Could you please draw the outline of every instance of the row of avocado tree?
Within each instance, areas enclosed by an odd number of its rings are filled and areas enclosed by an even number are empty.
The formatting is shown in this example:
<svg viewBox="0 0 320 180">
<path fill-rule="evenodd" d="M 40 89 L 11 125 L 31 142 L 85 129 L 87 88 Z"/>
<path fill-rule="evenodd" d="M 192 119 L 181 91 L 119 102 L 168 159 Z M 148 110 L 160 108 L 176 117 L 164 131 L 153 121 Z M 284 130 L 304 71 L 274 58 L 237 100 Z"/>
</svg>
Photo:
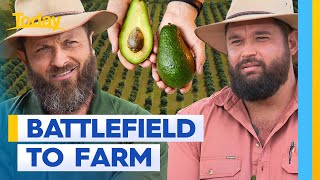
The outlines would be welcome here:
<svg viewBox="0 0 320 180">
<path fill-rule="evenodd" d="M 101 10 L 103 9 L 99 9 L 103 6 L 105 6 L 103 5 L 108 3 L 104 1 L 103 2 L 99 1 L 96 1 L 92 7 L 88 10 L 88 12 L 92 11 L 96 11 Z"/>
<path fill-rule="evenodd" d="M 135 71 L 134 77 L 134 81 L 132 87 L 132 89 L 130 95 L 128 99 L 129 101 L 134 102 L 136 99 L 139 88 L 139 84 L 142 68 L 139 66 L 138 65 Z"/>
<path fill-rule="evenodd" d="M 98 37 L 96 40 L 97 41 L 98 39 L 97 45 L 96 43 L 96 47 L 94 47 L 95 53 L 97 57 L 100 53 L 101 51 L 102 46 L 103 47 L 104 47 L 106 42 L 108 43 L 109 42 L 108 39 L 107 31 L 103 32 L 100 36 L 100 40 Z M 110 46 L 110 50 L 111 52 L 111 48 Z M 108 53 L 107 55 L 109 55 Z"/>
<path fill-rule="evenodd" d="M 196 75 L 195 75 L 192 82 L 192 92 L 195 98 L 197 96 L 198 90 L 198 79 Z"/>
<path fill-rule="evenodd" d="M 204 73 L 204 81 L 206 89 L 207 97 L 211 96 L 215 91 L 215 89 L 212 75 L 210 66 L 208 58 L 207 58 L 204 64 L 204 69 L 203 67 Z M 206 52 L 206 57 L 210 57 L 208 55 L 208 48 L 206 48 L 205 54 Z"/>
<path fill-rule="evenodd" d="M 224 71 L 223 66 L 224 66 L 221 59 L 221 54 L 218 52 L 214 50 L 212 50 L 212 52 L 214 59 L 215 64 L 218 78 L 219 78 L 219 84 L 221 88 L 222 88 L 228 85 L 228 81 Z"/>
<path fill-rule="evenodd" d="M 153 2 L 152 7 L 150 14 L 150 18 L 152 22 L 153 22 L 156 9 L 156 4 L 154 3 Z"/>
<path fill-rule="evenodd" d="M 167 114 L 167 107 L 168 103 L 167 98 L 167 94 L 164 89 L 163 91 L 162 89 L 160 99 L 160 106 L 159 104 L 160 110 L 160 114 Z"/>
<path fill-rule="evenodd" d="M 102 87 L 102 88 L 104 91 L 108 91 L 111 83 L 113 79 L 115 72 L 118 66 L 119 60 L 117 57 L 112 64 L 112 65 L 109 70 L 107 74 L 105 82 Z M 101 68 L 100 73 L 101 75 L 102 68 L 99 67 L 100 70 Z M 108 52 L 108 48 L 109 49 L 108 47 L 106 52 Z M 111 52 L 111 48 L 110 46 L 110 50 Z"/>
<path fill-rule="evenodd" d="M 90 12 L 89 11 L 93 5 L 93 1 L 89 1 L 88 3 L 84 4 L 84 8 L 86 12 Z"/>
<path fill-rule="evenodd" d="M 97 65 L 99 73 L 100 75 L 101 73 L 103 68 L 108 59 L 109 59 L 112 48 L 111 44 L 109 42 L 108 45 L 106 49 L 103 53 L 101 57 L 100 56 L 98 60 L 97 58 Z M 108 42 L 107 37 L 105 37 L 107 33 L 103 33 L 101 36 L 101 37 L 98 41 L 99 44 L 96 46 L 100 46 L 95 48 L 95 52 L 97 57 L 99 56 L 98 52 L 100 52 L 100 48 L 104 46 L 105 46 L 105 42 Z M 97 53 L 97 49 L 99 49 L 98 51 Z"/>
<path fill-rule="evenodd" d="M 217 3 L 217 5 L 219 12 L 224 19 L 226 18 L 226 8 L 225 7 L 226 3 L 224 2 L 219 1 L 221 2 Z"/>
<path fill-rule="evenodd" d="M 147 85 L 146 93 L 152 93 L 153 91 L 154 80 L 152 76 L 152 70 L 150 69 L 148 78 Z"/>
<path fill-rule="evenodd" d="M 145 92 L 147 93 L 145 94 L 149 94 L 145 100 L 143 107 L 148 111 L 151 112 L 152 102 L 151 93 L 153 92 L 154 80 L 152 76 L 152 69 L 150 68 L 148 75 L 147 87 Z M 150 14 L 150 21 L 154 23 L 154 20 L 156 8 L 157 7 L 155 3 L 152 3 L 151 12 L 149 12 Z M 162 6 L 160 11 L 159 18 L 160 20 L 163 16 L 163 8 Z"/>
<path fill-rule="evenodd" d="M 218 79 L 219 77 L 219 84 L 221 88 L 229 84 L 228 83 L 228 82 L 224 72 L 223 65 L 220 55 L 217 51 L 213 50 L 211 50 L 216 68 L 217 74 Z M 219 12 L 216 8 L 215 4 L 212 1 L 210 4 L 210 8 L 211 12 L 208 11 L 207 7 L 204 7 L 204 11 L 205 21 L 207 25 L 208 23 L 209 25 L 210 21 L 208 14 L 211 13 L 212 13 L 215 20 L 215 22 L 219 21 L 221 20 L 219 16 L 217 15 L 220 14 L 221 16 L 221 12 Z M 218 7 L 223 8 L 220 3 L 218 3 Z M 206 52 L 207 54 L 208 56 L 208 52 Z"/>
<path fill-rule="evenodd" d="M 118 97 L 121 97 L 122 96 L 122 92 L 124 88 L 126 79 L 128 72 L 129 71 L 125 68 L 124 67 L 122 74 L 121 78 L 122 78 L 120 82 L 118 84 L 114 92 L 114 95 Z M 117 62 L 113 62 L 114 64 Z"/>
<path fill-rule="evenodd" d="M 16 96 L 20 93 L 23 88 L 27 86 L 28 88 L 27 83 L 27 78 L 25 74 L 20 77 L 21 78 L 16 79 L 16 80 L 12 86 L 8 89 L 7 90 L 5 93 L 3 93 L 2 97 L 0 99 L 3 100 L 4 100 L 15 97 Z"/>
<path fill-rule="evenodd" d="M 26 84 L 26 83 L 21 83 L 17 82 L 19 86 L 15 87 L 14 86 L 14 82 L 23 74 L 24 70 L 24 65 L 17 59 L 11 59 L 9 60 L 1 60 L 0 79 L 1 79 L 0 84 L 0 96 L 6 92 L 7 91 L 11 91 L 11 88 L 14 92 L 12 94 L 17 95 L 15 94 L 19 94 L 15 92 L 18 91 L 18 93 Z M 22 87 L 21 88 L 22 84 L 24 84 L 24 86 Z"/>
<path fill-rule="evenodd" d="M 214 4 L 216 3 L 210 3 L 210 11 L 212 12 L 210 12 L 213 16 L 215 22 L 219 22 L 222 21 L 222 17 L 218 15 L 221 15 L 217 8 L 218 7 Z"/>
<path fill-rule="evenodd" d="M 1 75 L 0 73 L 1 80 L 2 79 L 6 76 L 12 72 L 12 70 L 21 62 L 17 59 L 11 59 L 5 60 L 7 59 L 2 59 L 0 62 L 1 69 L 0 70 Z"/>
<path fill-rule="evenodd" d="M 1 86 L 4 88 L 8 89 L 19 76 L 23 74 L 24 70 L 24 65 L 22 64 L 20 64 L 16 66 L 11 72 L 11 73 L 6 76 L 2 79 L 0 85 L 1 83 L 0 87 Z"/>
<path fill-rule="evenodd" d="M 205 52 L 207 57 L 206 61 L 204 65 L 204 80 L 206 88 L 207 96 L 211 96 L 215 91 L 214 82 L 213 84 L 213 79 L 211 71 L 210 64 L 208 59 L 209 55 L 208 50 L 209 52 L 209 48 L 206 48 Z M 203 13 L 206 25 L 211 23 L 209 16 L 210 11 L 209 13 L 207 6 L 204 6 L 203 9 Z M 210 6 L 214 4 L 212 3 L 210 3 Z M 215 21 L 216 23 L 216 20 Z"/>
<path fill-rule="evenodd" d="M 145 109 L 150 112 L 151 110 L 152 104 L 152 100 L 150 95 L 147 95 L 149 96 L 145 99 L 144 106 Z"/>
</svg>

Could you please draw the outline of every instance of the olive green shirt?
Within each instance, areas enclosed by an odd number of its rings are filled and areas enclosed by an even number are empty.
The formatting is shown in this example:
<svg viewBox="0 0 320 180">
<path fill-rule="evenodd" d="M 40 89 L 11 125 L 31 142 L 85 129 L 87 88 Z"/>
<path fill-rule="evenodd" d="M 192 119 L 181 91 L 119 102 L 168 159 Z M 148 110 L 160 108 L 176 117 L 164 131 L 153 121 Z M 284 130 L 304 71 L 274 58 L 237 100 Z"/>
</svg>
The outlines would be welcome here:
<svg viewBox="0 0 320 180">
<path fill-rule="evenodd" d="M 161 166 L 160 164 L 161 172 L 91 172 L 17 172 L 17 143 L 8 143 L 8 114 L 45 114 L 33 91 L 31 90 L 21 96 L 10 99 L 1 103 L 0 106 L 0 113 L 1 117 L 0 122 L 0 179 L 3 180 L 166 180 L 167 176 L 167 160 L 168 156 L 167 152 L 168 148 L 167 143 L 160 143 L 160 151 L 161 159 L 160 157 Z M 132 103 L 111 95 L 101 90 L 97 83 L 95 86 L 95 94 L 88 114 L 113 115 L 126 115 L 133 114 L 147 115 L 149 112 Z M 124 144 L 120 142 L 116 144 Z"/>
</svg>

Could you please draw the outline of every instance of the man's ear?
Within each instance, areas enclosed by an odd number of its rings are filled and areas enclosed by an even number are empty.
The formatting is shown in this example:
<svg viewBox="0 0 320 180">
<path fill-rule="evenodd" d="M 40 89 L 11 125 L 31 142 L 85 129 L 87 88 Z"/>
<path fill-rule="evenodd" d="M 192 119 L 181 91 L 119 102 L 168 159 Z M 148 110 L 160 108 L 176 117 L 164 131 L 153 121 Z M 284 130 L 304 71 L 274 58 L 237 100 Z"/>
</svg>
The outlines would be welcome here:
<svg viewBox="0 0 320 180">
<path fill-rule="evenodd" d="M 17 53 L 20 59 L 24 65 L 26 67 L 27 67 L 28 61 L 27 62 L 27 57 L 25 56 L 27 56 L 25 52 L 23 50 L 19 49 L 18 48 Z"/>
<path fill-rule="evenodd" d="M 92 40 L 94 32 L 95 31 L 91 31 L 89 37 L 89 38 L 91 45 L 92 54 L 95 56 L 95 51 L 93 47 L 92 46 L 93 43 Z"/>
<path fill-rule="evenodd" d="M 95 31 L 91 31 L 89 37 L 91 45 L 93 44 L 93 38 L 92 40 L 94 32 Z"/>
<path fill-rule="evenodd" d="M 296 54 L 298 50 L 298 32 L 297 30 L 293 30 L 290 34 L 289 32 L 288 39 L 288 44 L 290 52 L 290 53 L 292 56 Z"/>
</svg>

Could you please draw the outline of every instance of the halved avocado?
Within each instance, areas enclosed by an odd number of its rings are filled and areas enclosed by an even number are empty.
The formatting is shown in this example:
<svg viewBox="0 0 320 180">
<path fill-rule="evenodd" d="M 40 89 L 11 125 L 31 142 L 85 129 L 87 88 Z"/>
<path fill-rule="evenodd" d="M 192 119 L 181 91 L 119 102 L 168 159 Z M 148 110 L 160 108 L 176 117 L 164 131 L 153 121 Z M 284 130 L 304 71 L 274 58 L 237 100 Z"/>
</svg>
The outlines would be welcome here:
<svg viewBox="0 0 320 180">
<path fill-rule="evenodd" d="M 153 36 L 152 29 L 150 23 L 146 4 L 145 0 L 132 0 L 129 8 L 127 12 L 126 18 L 122 27 L 119 38 L 119 46 L 121 53 L 127 60 L 133 64 L 138 64 L 142 62 L 147 59 L 152 50 L 153 46 Z"/>
</svg>

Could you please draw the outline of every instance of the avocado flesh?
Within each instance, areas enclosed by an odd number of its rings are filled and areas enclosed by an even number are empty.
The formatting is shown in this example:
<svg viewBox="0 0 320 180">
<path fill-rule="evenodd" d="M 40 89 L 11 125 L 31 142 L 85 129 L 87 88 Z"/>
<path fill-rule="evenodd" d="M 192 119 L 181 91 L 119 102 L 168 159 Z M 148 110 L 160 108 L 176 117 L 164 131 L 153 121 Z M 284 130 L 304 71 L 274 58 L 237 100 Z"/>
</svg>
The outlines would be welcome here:
<svg viewBox="0 0 320 180">
<path fill-rule="evenodd" d="M 126 18 L 122 27 L 119 37 L 119 46 L 121 54 L 132 64 L 138 64 L 142 62 L 147 59 L 152 50 L 153 46 L 153 38 L 152 29 L 150 24 L 149 19 L 147 8 L 145 0 L 132 0 L 129 8 L 127 12 Z"/>
<path fill-rule="evenodd" d="M 182 88 L 186 86 L 193 79 L 195 71 L 195 64 L 193 56 L 188 47 L 183 40 L 182 35 L 177 26 L 169 23 L 170 24 L 163 27 L 160 33 L 159 44 L 157 58 L 157 66 L 159 75 L 162 81 L 168 86 L 174 88 Z"/>
</svg>

